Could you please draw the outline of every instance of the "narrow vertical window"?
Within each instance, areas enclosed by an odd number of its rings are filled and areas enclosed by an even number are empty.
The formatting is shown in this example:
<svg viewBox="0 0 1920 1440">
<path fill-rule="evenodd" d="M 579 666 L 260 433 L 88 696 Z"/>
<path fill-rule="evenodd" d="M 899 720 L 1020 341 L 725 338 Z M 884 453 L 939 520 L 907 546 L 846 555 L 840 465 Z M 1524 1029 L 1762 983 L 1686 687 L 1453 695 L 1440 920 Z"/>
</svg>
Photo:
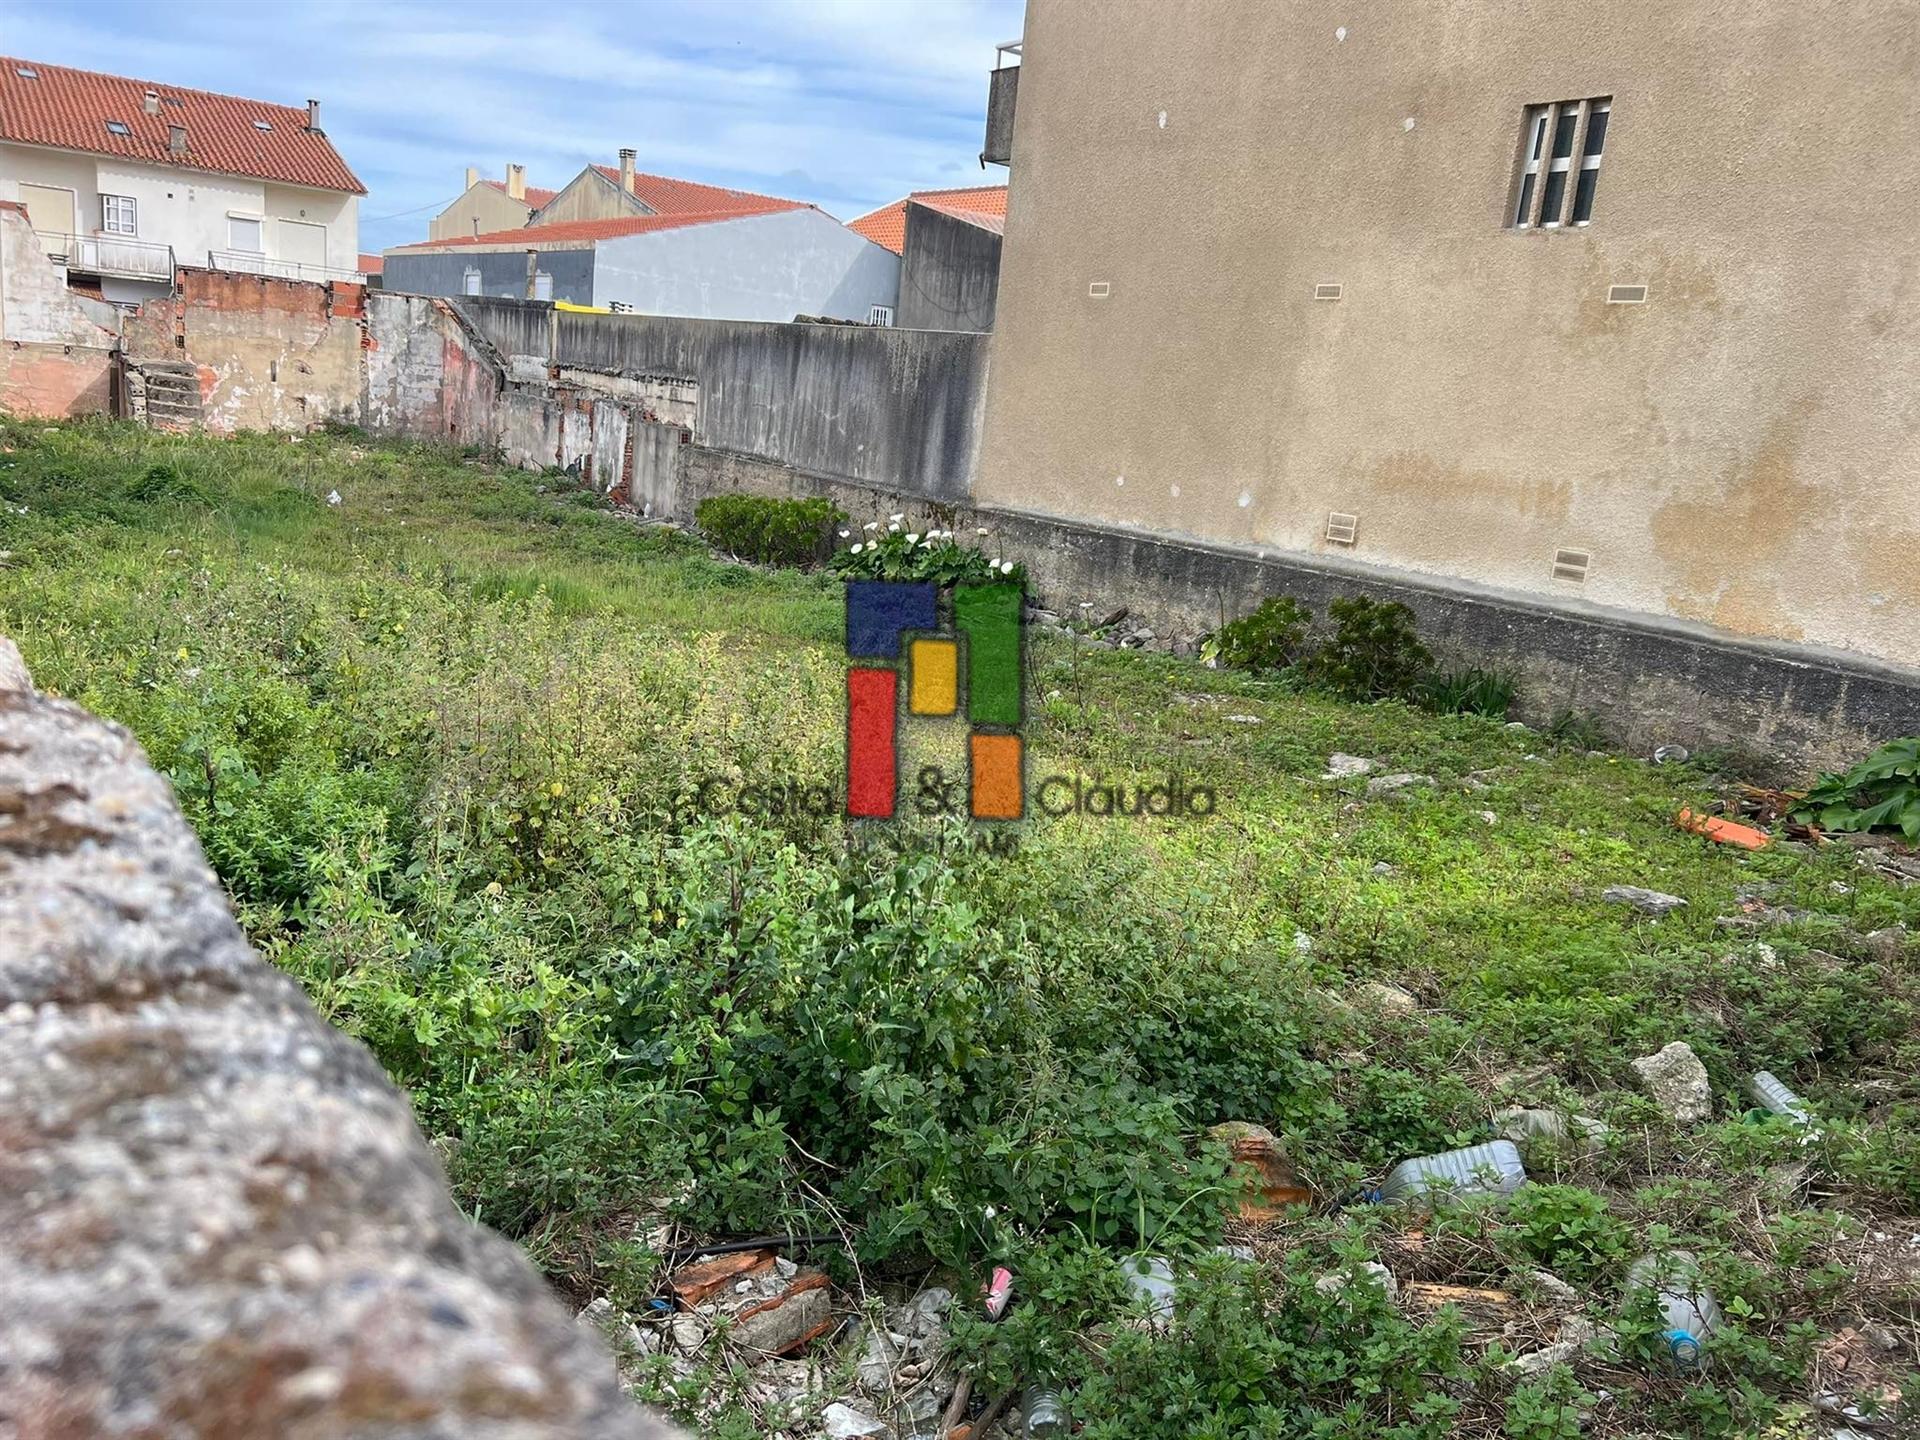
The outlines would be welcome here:
<svg viewBox="0 0 1920 1440">
<path fill-rule="evenodd" d="M 1590 223 L 1610 111 L 1610 100 L 1598 100 L 1591 103 L 1580 171 L 1577 182 L 1571 219 L 1576 226 Z"/>
<path fill-rule="evenodd" d="M 463 280 L 463 294 L 470 296 L 479 296 L 481 292 L 482 277 L 479 268 L 469 267 L 464 271 Z"/>
<path fill-rule="evenodd" d="M 1513 223 L 1517 226 L 1528 226 L 1531 220 L 1531 208 L 1541 161 L 1548 115 L 1546 107 L 1538 107 L 1528 112 L 1523 139 L 1524 169 L 1518 205 Z"/>
</svg>

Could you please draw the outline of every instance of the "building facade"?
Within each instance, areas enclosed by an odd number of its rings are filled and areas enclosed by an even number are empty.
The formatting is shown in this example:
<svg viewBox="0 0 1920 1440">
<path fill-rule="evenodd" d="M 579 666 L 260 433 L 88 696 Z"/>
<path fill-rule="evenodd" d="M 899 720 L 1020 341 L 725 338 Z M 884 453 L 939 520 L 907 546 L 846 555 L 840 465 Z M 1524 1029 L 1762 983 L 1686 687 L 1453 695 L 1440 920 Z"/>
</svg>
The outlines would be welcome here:
<svg viewBox="0 0 1920 1440">
<path fill-rule="evenodd" d="M 1354 6 L 1325 0 L 1210 0 L 1150 9 L 1111 0 L 1030 0 L 1018 84 L 992 377 L 976 499 L 1319 563 L 1356 575 L 1411 576 L 1576 612 L 1618 612 L 1770 643 L 1824 646 L 1912 668 L 1920 663 L 1920 250 L 1910 224 L 1920 172 L 1920 23 L 1909 5 L 1573 3 Z"/>
<path fill-rule="evenodd" d="M 365 190 L 321 130 L 319 103 L 292 107 L 11 58 L 0 58 L 0 199 L 23 205 L 51 255 L 106 299 L 130 303 L 169 291 L 176 263 L 325 280 L 357 273 L 358 201 Z"/>
<path fill-rule="evenodd" d="M 542 206 L 554 199 L 555 191 L 527 186 L 524 165 L 509 163 L 501 180 L 482 179 L 476 167 L 466 168 L 465 187 L 460 197 L 429 221 L 429 238 L 439 241 L 468 237 L 529 224 Z"/>
<path fill-rule="evenodd" d="M 992 330 L 1008 192 L 1005 186 L 920 191 L 846 223 L 850 229 L 902 256 L 900 305 L 894 322 L 904 328 L 974 331 Z"/>
</svg>

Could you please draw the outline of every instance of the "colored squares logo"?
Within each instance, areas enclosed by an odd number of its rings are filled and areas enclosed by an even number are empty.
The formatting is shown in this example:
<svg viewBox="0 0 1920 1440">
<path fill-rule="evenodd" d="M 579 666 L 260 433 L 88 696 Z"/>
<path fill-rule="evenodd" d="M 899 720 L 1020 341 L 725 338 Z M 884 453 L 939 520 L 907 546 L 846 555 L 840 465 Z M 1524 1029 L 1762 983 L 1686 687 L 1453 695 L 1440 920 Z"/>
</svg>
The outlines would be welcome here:
<svg viewBox="0 0 1920 1440">
<path fill-rule="evenodd" d="M 969 729 L 969 814 L 978 820 L 1015 820 L 1024 813 L 1023 744 L 1017 730 L 1022 718 L 1022 587 L 1008 582 L 956 586 L 952 599 L 950 627 L 942 625 L 940 594 L 932 582 L 853 581 L 846 586 L 846 645 L 848 656 L 848 816 L 879 819 L 896 814 L 900 795 L 898 727 L 902 688 L 909 716 L 931 718 L 965 715 Z"/>
</svg>

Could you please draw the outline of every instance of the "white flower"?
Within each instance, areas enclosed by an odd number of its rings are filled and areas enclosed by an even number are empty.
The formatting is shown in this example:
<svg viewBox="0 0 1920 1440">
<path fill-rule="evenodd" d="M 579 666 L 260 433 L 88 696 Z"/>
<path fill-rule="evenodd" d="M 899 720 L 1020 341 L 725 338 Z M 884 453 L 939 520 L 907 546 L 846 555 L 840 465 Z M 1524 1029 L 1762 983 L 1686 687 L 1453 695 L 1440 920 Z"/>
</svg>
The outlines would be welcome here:
<svg viewBox="0 0 1920 1440">
<path fill-rule="evenodd" d="M 1010 574 L 1015 567 L 1013 562 L 1009 561 L 1001 561 L 1000 566 L 1003 573 Z"/>
<path fill-rule="evenodd" d="M 857 555 L 861 553 L 864 547 L 861 543 L 855 543 L 851 548 L 850 553 Z"/>
<path fill-rule="evenodd" d="M 988 535 L 989 531 L 986 527 L 977 527 L 975 532 L 977 535 L 984 536 Z"/>
<path fill-rule="evenodd" d="M 904 521 L 904 512 L 896 513 L 889 516 L 890 521 L 897 523 Z"/>
<path fill-rule="evenodd" d="M 984 1208 L 984 1218 L 990 1221 L 996 1217 L 997 1213 L 996 1207 L 989 1205 Z"/>
<path fill-rule="evenodd" d="M 867 532 L 871 532 L 878 529 L 878 521 L 873 522 L 868 522 L 863 526 L 863 530 Z"/>
<path fill-rule="evenodd" d="M 1093 602 L 1088 601 L 1086 602 L 1080 602 L 1079 606 L 1083 611 L 1087 611 L 1093 609 Z"/>
<path fill-rule="evenodd" d="M 843 528 L 838 533 L 840 538 L 848 538 L 851 534 L 850 530 Z"/>
<path fill-rule="evenodd" d="M 935 544 L 935 539 L 931 534 L 923 539 L 922 544 L 923 548 L 932 548 Z"/>
<path fill-rule="evenodd" d="M 921 538 L 919 534 L 909 532 L 906 537 L 907 542 L 911 545 L 917 543 Z"/>
</svg>

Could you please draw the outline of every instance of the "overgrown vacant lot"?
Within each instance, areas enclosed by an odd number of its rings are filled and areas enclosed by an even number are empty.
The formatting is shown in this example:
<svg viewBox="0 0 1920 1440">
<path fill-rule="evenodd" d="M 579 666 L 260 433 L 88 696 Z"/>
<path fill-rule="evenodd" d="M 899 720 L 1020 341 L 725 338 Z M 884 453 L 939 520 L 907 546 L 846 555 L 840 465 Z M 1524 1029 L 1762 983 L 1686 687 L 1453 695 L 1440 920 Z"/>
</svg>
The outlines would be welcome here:
<svg viewBox="0 0 1920 1440">
<path fill-rule="evenodd" d="M 839 590 L 827 576 L 759 572 L 602 510 L 565 481 L 348 436 L 218 440 L 0 422 L 0 617 L 41 683 L 131 727 L 173 782 L 256 943 L 407 1087 L 466 1207 L 522 1242 L 578 1304 L 600 1296 L 651 1325 L 661 1238 L 819 1233 L 846 1306 L 939 1279 L 967 1298 L 995 1262 L 1020 1277 L 1005 1321 L 951 1316 L 951 1352 L 984 1397 L 1040 1374 L 1066 1388 L 1089 1436 L 1826 1435 L 1816 1401 L 1914 1385 L 1920 1271 L 1920 954 L 1868 933 L 1920 922 L 1920 899 L 1842 848 L 1729 852 L 1676 830 L 1675 810 L 1711 804 L 1733 782 L 1703 766 L 1659 766 L 1476 718 L 1347 705 L 1171 660 L 1040 637 L 1029 656 L 1031 774 L 1213 787 L 1211 818 L 1037 820 L 1008 855 L 939 820 L 852 835 L 835 819 L 712 815 L 693 802 L 701 781 L 838 783 L 844 719 Z M 1422 1211 L 1342 1203 L 1400 1159 L 1482 1139 L 1504 1104 L 1570 1109 L 1611 1126 L 1605 1147 L 1530 1145 L 1530 1186 L 1505 1204 Z M 636 1384 L 712 1434 L 814 1433 L 821 1406 L 851 1389 L 858 1341 L 814 1343 L 815 1391 L 778 1393 L 724 1343 L 632 1364 Z M 1249 1120 L 1279 1133 L 1321 1203 L 1283 1223 L 1222 1231 L 1228 1168 L 1207 1126 Z M 1697 1374 L 1674 1370 L 1649 1299 L 1622 1298 L 1627 1262 L 1671 1245 L 1696 1253 L 1728 1319 Z M 1675 1125 L 1635 1085 L 1629 1062 L 1680 1039 L 1703 1058 L 1715 1087 L 1714 1119 Z M 1143 1329 L 1115 1260 L 1143 1249 L 1174 1259 L 1184 1287 L 1169 1326 Z M 1818 1130 L 1747 1119 L 1743 1082 L 1758 1067 L 1777 1072 L 1818 1111 Z M 1320 776 L 1336 750 L 1434 780 L 1388 796 Z M 1600 898 L 1611 884 L 1642 884 L 1692 902 L 1660 921 Z M 1381 1260 L 1404 1289 L 1397 1305 L 1366 1279 L 1315 1288 L 1315 1277 Z M 1590 1334 L 1563 1365 L 1516 1377 L 1512 1354 Z M 1434 1282 L 1508 1292 L 1445 1307 Z M 1222 1239 L 1254 1245 L 1255 1263 L 1214 1255 Z"/>
</svg>

